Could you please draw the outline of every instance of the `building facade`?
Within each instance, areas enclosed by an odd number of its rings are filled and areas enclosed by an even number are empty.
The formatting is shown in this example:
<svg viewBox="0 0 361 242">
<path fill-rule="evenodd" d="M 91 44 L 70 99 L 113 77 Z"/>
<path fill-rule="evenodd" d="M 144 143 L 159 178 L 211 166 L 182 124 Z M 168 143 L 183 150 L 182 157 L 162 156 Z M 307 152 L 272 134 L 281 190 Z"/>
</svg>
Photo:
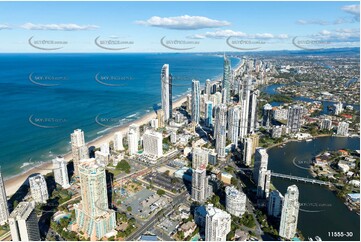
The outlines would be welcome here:
<svg viewBox="0 0 361 242">
<path fill-rule="evenodd" d="M 245 194 L 242 192 L 238 190 L 233 186 L 227 186 L 225 190 L 226 196 L 226 208 L 227 212 L 235 216 L 240 217 L 246 212 L 246 202 L 247 198 Z"/>
<path fill-rule="evenodd" d="M 287 191 L 284 199 L 284 203 L 282 209 L 280 225 L 279 231 L 279 235 L 287 239 L 291 239 L 296 235 L 297 229 L 298 217 L 300 204 L 299 203 L 299 191 L 297 186 L 296 185 L 292 185 L 287 188 Z"/>
<path fill-rule="evenodd" d="M 33 199 L 36 203 L 46 203 L 49 198 L 48 190 L 46 181 L 44 176 L 40 174 L 39 174 L 29 178 L 29 183 L 30 187 L 31 195 Z"/>
<path fill-rule="evenodd" d="M 69 178 L 67 166 L 67 163 L 62 156 L 57 156 L 56 158 L 52 160 L 53 164 L 54 178 L 56 183 L 60 185 L 65 189 L 69 188 L 70 186 L 69 182 Z"/>
</svg>

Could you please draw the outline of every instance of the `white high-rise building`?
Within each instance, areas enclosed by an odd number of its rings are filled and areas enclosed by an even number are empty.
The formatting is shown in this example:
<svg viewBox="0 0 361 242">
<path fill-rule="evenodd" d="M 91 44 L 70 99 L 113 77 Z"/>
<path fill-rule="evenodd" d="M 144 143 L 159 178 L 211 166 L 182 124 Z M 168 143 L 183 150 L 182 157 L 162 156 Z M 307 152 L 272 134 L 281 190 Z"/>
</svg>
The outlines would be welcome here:
<svg viewBox="0 0 361 242">
<path fill-rule="evenodd" d="M 231 85 L 232 79 L 231 66 L 230 59 L 225 56 L 227 55 L 224 55 L 224 68 L 222 84 L 222 90 L 224 90 L 225 96 L 224 94 L 225 102 L 223 103 L 227 104 L 230 101 L 231 97 L 231 90 L 232 86 Z"/>
<path fill-rule="evenodd" d="M 12 241 L 39 241 L 41 240 L 38 223 L 37 217 L 35 211 L 34 212 L 35 206 L 35 202 L 20 202 L 17 206 L 12 212 L 9 217 L 9 223 Z"/>
<path fill-rule="evenodd" d="M 240 217 L 246 212 L 246 203 L 247 199 L 246 195 L 242 192 L 238 190 L 233 186 L 227 186 L 225 190 L 226 196 L 226 211 L 235 216 Z"/>
<path fill-rule="evenodd" d="M 6 192 L 2 175 L 1 170 L 0 172 L 0 225 L 4 225 L 7 221 L 9 216 L 9 212 L 7 199 Z"/>
<path fill-rule="evenodd" d="M 128 145 L 128 151 L 130 155 L 132 155 L 137 154 L 138 150 L 138 137 L 137 133 L 133 130 L 130 130 L 127 135 Z"/>
<path fill-rule="evenodd" d="M 288 127 L 290 132 L 293 133 L 299 132 L 301 127 L 302 119 L 302 115 L 303 109 L 301 106 L 297 105 L 292 105 L 294 106 L 289 107 L 288 111 L 287 126 Z"/>
<path fill-rule="evenodd" d="M 101 240 L 106 234 L 114 231 L 116 224 L 115 211 L 110 209 L 109 210 L 108 197 L 105 168 L 103 166 L 96 163 L 95 159 L 89 159 L 89 160 L 81 162 L 79 166 L 79 172 L 81 192 L 81 202 L 74 205 L 75 211 L 77 229 L 83 232 L 85 236 L 89 237 L 92 241 Z"/>
<path fill-rule="evenodd" d="M 163 141 L 162 133 L 157 132 L 152 130 L 146 130 L 143 136 L 143 140 L 144 154 L 152 156 L 156 158 L 163 156 L 162 139 Z"/>
<path fill-rule="evenodd" d="M 272 109 L 273 109 L 271 104 L 268 103 L 264 105 L 263 108 L 262 122 L 262 126 L 266 127 L 268 129 L 270 128 L 272 119 Z"/>
<path fill-rule="evenodd" d="M 49 198 L 49 197 L 46 180 L 42 174 L 38 174 L 29 178 L 29 183 L 30 187 L 31 195 L 33 199 L 36 203 L 46 203 Z"/>
<path fill-rule="evenodd" d="M 141 137 L 140 134 L 140 126 L 138 124 L 132 123 L 134 124 L 129 125 L 129 131 L 133 131 L 136 135 L 137 142 L 139 145 L 140 137 Z"/>
<path fill-rule="evenodd" d="M 243 80 L 241 81 L 239 95 L 239 102 L 241 107 L 240 110 L 241 110 L 240 117 L 240 132 L 239 134 L 240 138 L 244 138 L 247 136 L 249 128 L 249 114 L 250 108 L 251 90 L 253 89 L 252 84 L 252 78 L 248 76 Z"/>
<path fill-rule="evenodd" d="M 208 162 L 209 152 L 201 148 L 197 147 L 195 147 L 194 149 L 193 147 L 192 158 L 192 167 L 194 170 L 199 169 L 206 169 Z"/>
<path fill-rule="evenodd" d="M 258 184 L 258 180 L 259 170 L 262 168 L 266 168 L 267 170 L 268 164 L 268 156 L 267 149 L 259 147 L 255 149 L 256 150 L 254 158 L 253 178 L 255 184 Z"/>
<path fill-rule="evenodd" d="M 120 132 L 115 132 L 114 135 L 114 150 L 117 151 L 122 151 L 124 150 L 123 141 L 123 134 Z"/>
<path fill-rule="evenodd" d="M 80 129 L 76 129 L 71 135 L 71 141 L 72 155 L 74 166 L 74 175 L 78 176 L 78 165 L 80 160 L 89 158 L 89 152 L 87 146 L 86 147 L 84 136 L 84 132 Z"/>
<path fill-rule="evenodd" d="M 207 198 L 208 180 L 206 176 L 206 169 L 195 169 L 197 170 L 193 170 L 192 177 L 192 190 L 191 194 L 192 200 L 199 202 L 205 202 L 205 201 Z"/>
<path fill-rule="evenodd" d="M 198 80 L 192 80 L 192 118 L 192 122 L 199 124 L 200 118 L 200 84 Z"/>
<path fill-rule="evenodd" d="M 53 165 L 54 177 L 56 183 L 60 185 L 65 189 L 66 189 L 70 187 L 68 174 L 67 163 L 62 156 L 57 156 L 56 158 L 52 160 Z"/>
<path fill-rule="evenodd" d="M 238 145 L 239 133 L 240 113 L 240 111 L 239 107 L 235 106 L 235 107 L 230 108 L 228 112 L 228 131 L 227 136 L 229 141 L 230 140 L 235 147 L 239 146 Z"/>
<path fill-rule="evenodd" d="M 277 190 L 272 190 L 269 195 L 267 207 L 267 211 L 269 216 L 278 217 L 282 216 L 281 215 L 284 198 L 282 194 Z"/>
<path fill-rule="evenodd" d="M 296 235 L 297 229 L 298 217 L 300 204 L 299 203 L 299 191 L 297 186 L 296 185 L 292 185 L 287 188 L 287 192 L 284 199 L 284 205 L 283 203 L 281 218 L 279 231 L 279 235 L 287 239 L 291 239 Z"/>
<path fill-rule="evenodd" d="M 205 94 L 209 95 L 213 94 L 212 93 L 211 87 L 212 88 L 210 79 L 207 79 L 205 83 Z"/>
<path fill-rule="evenodd" d="M 333 105 L 334 107 L 334 114 L 337 115 L 341 114 L 343 111 L 343 104 L 340 102 L 337 103 Z"/>
<path fill-rule="evenodd" d="M 162 98 L 161 99 L 162 109 L 164 112 L 164 122 L 168 122 L 172 117 L 172 77 L 169 73 L 169 64 L 164 64 L 161 70 L 161 85 L 162 89 L 161 90 L 161 94 Z"/>
<path fill-rule="evenodd" d="M 227 235 L 231 230 L 231 215 L 224 211 L 220 209 L 213 207 L 213 204 L 208 204 L 206 207 L 206 216 L 205 237 L 205 241 L 226 241 Z"/>
<path fill-rule="evenodd" d="M 247 166 L 251 166 L 252 161 L 253 147 L 253 139 L 249 137 L 246 137 L 241 140 L 242 152 L 242 162 Z"/>
<path fill-rule="evenodd" d="M 251 92 L 249 108 L 249 112 L 248 129 L 248 133 L 254 133 L 257 127 L 258 122 L 257 111 L 258 98 L 259 94 L 259 90 L 255 89 L 254 85 L 251 85 Z"/>
<path fill-rule="evenodd" d="M 227 106 L 224 104 L 220 104 L 220 105 L 216 107 L 215 114 L 215 124 L 214 135 L 216 142 L 216 152 L 220 158 L 224 158 L 225 156 L 226 137 L 227 121 Z"/>
<path fill-rule="evenodd" d="M 271 171 L 264 167 L 262 167 L 259 171 L 258 180 L 257 193 L 257 197 L 260 198 L 268 198 L 269 194 L 271 177 Z"/>
<path fill-rule="evenodd" d="M 327 118 L 326 118 L 322 120 L 320 125 L 320 129 L 322 129 L 331 130 L 332 128 L 332 120 L 331 120 Z"/>
<path fill-rule="evenodd" d="M 337 135 L 346 136 L 348 136 L 349 123 L 345 122 L 339 122 L 337 129 Z"/>
<path fill-rule="evenodd" d="M 109 143 L 106 142 L 102 144 L 101 143 L 100 150 L 104 155 L 108 155 L 110 154 L 110 150 Z"/>
</svg>

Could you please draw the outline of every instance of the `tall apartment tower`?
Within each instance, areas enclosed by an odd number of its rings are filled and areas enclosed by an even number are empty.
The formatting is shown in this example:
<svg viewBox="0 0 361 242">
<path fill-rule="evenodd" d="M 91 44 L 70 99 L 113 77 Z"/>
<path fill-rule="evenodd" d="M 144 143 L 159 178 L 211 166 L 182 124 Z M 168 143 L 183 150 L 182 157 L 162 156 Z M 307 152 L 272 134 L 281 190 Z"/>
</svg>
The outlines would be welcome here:
<svg viewBox="0 0 361 242">
<path fill-rule="evenodd" d="M 242 192 L 238 190 L 233 186 L 227 186 L 225 190 L 226 196 L 226 211 L 235 216 L 240 217 L 246 212 L 246 202 L 247 198 L 245 194 Z"/>
<path fill-rule="evenodd" d="M 57 156 L 56 158 L 52 160 L 53 165 L 54 177 L 56 183 L 60 185 L 65 189 L 66 189 L 70 187 L 68 174 L 67 163 L 62 156 Z"/>
<path fill-rule="evenodd" d="M 122 151 L 124 150 L 123 141 L 123 136 L 122 132 L 118 131 L 120 132 L 115 132 L 114 135 L 114 141 L 113 139 L 114 145 L 114 150 L 117 151 Z"/>
<path fill-rule="evenodd" d="M 164 112 L 164 121 L 167 122 L 172 118 L 172 77 L 169 72 L 169 64 L 164 64 L 161 70 L 161 85 L 162 89 L 161 90 L 161 94 L 162 98 L 161 99 L 162 109 Z"/>
<path fill-rule="evenodd" d="M 268 156 L 267 149 L 259 147 L 255 149 L 256 150 L 254 158 L 253 178 L 255 184 L 258 184 L 258 178 L 259 172 L 261 168 L 266 168 L 267 170 L 268 164 Z"/>
<path fill-rule="evenodd" d="M 227 235 L 231 230 L 231 215 L 226 212 L 214 207 L 211 203 L 206 206 L 206 216 L 205 237 L 205 241 L 226 241 Z"/>
<path fill-rule="evenodd" d="M 199 169 L 206 169 L 208 162 L 209 152 L 198 147 L 194 147 L 196 148 L 193 148 L 192 157 L 192 167 L 194 170 Z"/>
<path fill-rule="evenodd" d="M 227 106 L 224 104 L 220 104 L 220 105 L 216 107 L 215 114 L 215 124 L 214 135 L 216 142 L 216 153 L 218 153 L 218 157 L 223 158 L 225 157 L 226 136 L 227 122 Z"/>
<path fill-rule="evenodd" d="M 150 155 L 154 157 L 154 158 L 158 158 L 162 156 L 163 156 L 163 152 L 162 143 L 163 138 L 162 133 L 157 132 L 152 130 L 148 130 L 144 133 L 143 138 L 144 155 L 145 154 Z"/>
<path fill-rule="evenodd" d="M 281 216 L 282 208 L 284 200 L 284 198 L 282 194 L 277 190 L 274 190 L 270 192 L 268 200 L 267 208 L 267 212 L 269 216 L 272 216 L 277 218 Z"/>
<path fill-rule="evenodd" d="M 228 131 L 227 136 L 229 141 L 230 140 L 235 147 L 239 146 L 238 145 L 239 133 L 240 111 L 239 107 L 235 106 L 235 107 L 230 108 L 228 112 Z"/>
<path fill-rule="evenodd" d="M 271 104 L 268 103 L 263 106 L 262 122 L 262 126 L 268 129 L 271 127 L 272 117 L 272 115 L 273 109 Z"/>
<path fill-rule="evenodd" d="M 303 109 L 301 106 L 297 105 L 292 105 L 294 106 L 289 107 L 288 111 L 287 124 L 288 129 L 289 127 L 289 132 L 294 133 L 296 133 L 300 131 L 302 118 L 302 113 Z"/>
<path fill-rule="evenodd" d="M 80 160 L 89 158 L 89 152 L 87 146 L 86 147 L 84 136 L 84 132 L 80 129 L 76 129 L 71 135 L 71 143 L 72 155 L 74 166 L 74 175 L 77 176 L 78 174 L 78 167 Z"/>
<path fill-rule="evenodd" d="M 207 127 L 212 127 L 213 123 L 213 103 L 212 101 L 209 101 L 205 102 L 205 123 Z"/>
<path fill-rule="evenodd" d="M 7 199 L 5 187 L 1 171 L 0 169 L 0 225 L 4 225 L 7 221 L 9 216 L 9 212 Z"/>
<path fill-rule="evenodd" d="M 257 198 L 265 199 L 268 198 L 269 194 L 271 177 L 271 171 L 264 167 L 262 167 L 259 171 L 258 179 L 257 194 Z"/>
<path fill-rule="evenodd" d="M 33 199 L 36 203 L 46 203 L 49 198 L 48 190 L 47 188 L 47 184 L 45 178 L 42 174 L 38 174 L 29 178 L 29 183 L 30 187 L 31 195 Z"/>
<path fill-rule="evenodd" d="M 279 231 L 279 235 L 287 239 L 292 239 L 295 235 L 297 231 L 297 227 L 299 210 L 300 205 L 299 202 L 299 191 L 297 186 L 296 185 L 292 185 L 287 188 L 287 191 L 284 200 L 284 205 L 283 203 L 281 218 Z"/>
<path fill-rule="evenodd" d="M 41 240 L 38 223 L 37 217 L 35 211 L 34 212 L 35 206 L 35 202 L 20 202 L 16 208 L 12 212 L 9 217 L 9 223 L 12 241 L 39 241 Z"/>
<path fill-rule="evenodd" d="M 207 199 L 208 180 L 206 176 L 206 169 L 195 169 L 197 170 L 193 170 L 192 177 L 192 190 L 191 194 L 192 200 L 202 203 Z"/>
<path fill-rule="evenodd" d="M 114 230 L 116 224 L 115 211 L 108 208 L 109 206 L 108 201 L 106 177 L 105 168 L 102 166 L 96 163 L 95 159 L 89 159 L 83 162 L 79 166 L 79 172 L 81 192 L 81 202 L 75 205 L 76 222 L 79 231 L 81 231 L 93 241 L 96 240 L 100 240 L 108 233 Z"/>
<path fill-rule="evenodd" d="M 199 124 L 200 118 L 200 84 L 198 80 L 192 80 L 192 97 L 191 101 L 192 105 L 192 122 Z"/>
<path fill-rule="evenodd" d="M 249 128 L 248 129 L 249 121 L 250 100 L 251 96 L 251 90 L 253 90 L 252 82 L 252 78 L 250 76 L 246 76 L 244 80 L 241 81 L 239 95 L 239 101 L 241 106 L 240 111 L 241 109 L 240 120 L 240 132 L 239 134 L 240 138 L 244 138 L 247 136 Z"/>
<path fill-rule="evenodd" d="M 230 101 L 231 93 L 231 83 L 232 79 L 231 64 L 229 58 L 226 57 L 226 55 L 224 55 L 224 67 L 222 85 L 222 89 L 226 90 L 225 98 L 226 98 L 225 102 L 227 103 Z"/>
</svg>

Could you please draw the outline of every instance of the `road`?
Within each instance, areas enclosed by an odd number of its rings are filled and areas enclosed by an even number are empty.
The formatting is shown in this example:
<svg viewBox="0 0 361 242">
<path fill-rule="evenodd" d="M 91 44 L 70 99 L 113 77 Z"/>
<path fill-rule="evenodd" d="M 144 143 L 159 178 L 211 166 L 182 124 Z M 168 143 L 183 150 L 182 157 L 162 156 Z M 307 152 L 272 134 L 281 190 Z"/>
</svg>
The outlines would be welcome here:
<svg viewBox="0 0 361 242">
<path fill-rule="evenodd" d="M 173 200 L 168 206 L 164 208 L 159 212 L 147 221 L 142 227 L 137 230 L 125 240 L 129 241 L 133 241 L 138 239 L 141 235 L 145 233 L 149 230 L 154 227 L 156 223 L 160 221 L 160 219 L 167 215 L 167 214 L 171 212 L 174 207 L 177 206 L 186 200 L 187 191 L 185 191 L 173 198 Z"/>
</svg>

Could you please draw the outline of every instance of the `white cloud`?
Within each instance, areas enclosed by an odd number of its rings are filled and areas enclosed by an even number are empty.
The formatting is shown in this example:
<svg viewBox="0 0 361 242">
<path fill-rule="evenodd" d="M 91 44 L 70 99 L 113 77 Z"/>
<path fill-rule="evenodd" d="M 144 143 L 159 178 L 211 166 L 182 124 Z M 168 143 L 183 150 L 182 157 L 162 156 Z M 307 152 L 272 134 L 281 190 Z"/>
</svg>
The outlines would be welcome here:
<svg viewBox="0 0 361 242">
<path fill-rule="evenodd" d="M 158 16 L 154 16 L 144 21 L 137 21 L 134 23 L 138 24 L 169 29 L 186 30 L 192 30 L 208 28 L 213 28 L 231 25 L 228 21 L 224 21 L 216 20 L 201 16 L 196 16 L 182 15 L 184 16 L 166 17 L 163 18 Z"/>
<path fill-rule="evenodd" d="M 305 25 L 312 25 L 310 24 L 319 25 L 324 25 L 322 26 L 331 25 L 336 25 L 348 23 L 354 23 L 355 21 L 355 19 L 353 18 L 348 18 L 342 17 L 344 18 L 339 18 L 333 21 L 317 20 L 307 20 L 301 19 L 295 22 L 298 24 Z"/>
<path fill-rule="evenodd" d="M 337 42 L 338 41 L 346 41 L 359 42 L 360 38 L 360 30 L 358 29 L 338 29 L 334 31 L 324 30 L 320 31 L 318 35 L 314 37 L 320 37 L 323 39 L 324 39 Z"/>
<path fill-rule="evenodd" d="M 229 29 L 227 30 L 219 30 L 212 32 L 207 32 L 203 34 L 198 34 L 190 36 L 188 36 L 188 38 L 195 39 L 203 39 L 207 38 L 218 39 L 232 37 L 238 37 L 248 39 L 287 39 L 289 35 L 285 34 L 282 34 L 276 35 L 268 33 L 248 34 L 243 32 L 230 30 Z"/>
<path fill-rule="evenodd" d="M 100 27 L 96 25 L 87 25 L 67 24 L 40 24 L 26 23 L 20 26 L 20 27 L 27 30 L 50 30 L 65 31 L 69 31 L 88 30 L 92 30 L 97 29 Z"/>
<path fill-rule="evenodd" d="M 9 25 L 5 24 L 0 24 L 0 30 L 8 29 L 12 29 L 11 28 Z"/>
<path fill-rule="evenodd" d="M 347 6 L 343 6 L 341 9 L 346 12 L 357 16 L 359 17 L 360 13 L 360 5 L 345 5 Z"/>
</svg>

